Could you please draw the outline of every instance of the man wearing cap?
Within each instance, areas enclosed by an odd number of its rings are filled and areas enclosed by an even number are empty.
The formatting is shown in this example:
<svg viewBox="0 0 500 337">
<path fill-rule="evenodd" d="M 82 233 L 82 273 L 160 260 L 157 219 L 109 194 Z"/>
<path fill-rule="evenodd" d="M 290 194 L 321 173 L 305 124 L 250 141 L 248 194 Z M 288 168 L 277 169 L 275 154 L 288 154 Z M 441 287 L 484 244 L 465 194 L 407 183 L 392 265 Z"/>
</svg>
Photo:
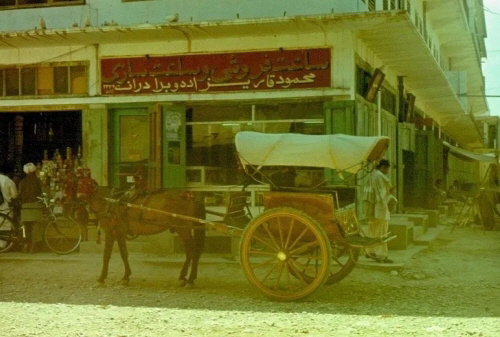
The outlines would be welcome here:
<svg viewBox="0 0 500 337">
<path fill-rule="evenodd" d="M 40 243 L 42 242 L 42 228 L 33 228 L 33 226 L 37 221 L 41 219 L 42 213 L 42 205 L 39 203 L 37 198 L 42 195 L 42 184 L 36 173 L 37 168 L 33 163 L 29 163 L 23 166 L 23 169 L 26 174 L 26 178 L 22 179 L 19 185 L 19 200 L 21 204 L 21 222 L 26 228 L 27 241 L 28 243 L 24 250 L 32 252 L 39 250 Z"/>
</svg>

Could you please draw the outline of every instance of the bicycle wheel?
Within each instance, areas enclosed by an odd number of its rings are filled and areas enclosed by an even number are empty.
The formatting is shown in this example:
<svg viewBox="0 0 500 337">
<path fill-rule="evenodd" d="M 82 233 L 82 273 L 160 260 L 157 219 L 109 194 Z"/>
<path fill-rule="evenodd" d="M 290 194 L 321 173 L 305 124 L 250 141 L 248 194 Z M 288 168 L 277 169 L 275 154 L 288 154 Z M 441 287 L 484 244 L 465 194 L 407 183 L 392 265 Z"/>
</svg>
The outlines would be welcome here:
<svg viewBox="0 0 500 337">
<path fill-rule="evenodd" d="M 16 238 L 16 231 L 15 229 L 14 220 L 6 214 L 0 213 L 0 253 L 6 252 L 12 249 L 15 244 Z"/>
<path fill-rule="evenodd" d="M 71 218 L 62 216 L 55 219 L 56 220 L 52 220 L 45 226 L 44 236 L 45 242 L 51 250 L 59 254 L 67 254 L 76 250 L 81 242 L 82 238 L 82 231 L 80 225 L 76 221 Z"/>
</svg>

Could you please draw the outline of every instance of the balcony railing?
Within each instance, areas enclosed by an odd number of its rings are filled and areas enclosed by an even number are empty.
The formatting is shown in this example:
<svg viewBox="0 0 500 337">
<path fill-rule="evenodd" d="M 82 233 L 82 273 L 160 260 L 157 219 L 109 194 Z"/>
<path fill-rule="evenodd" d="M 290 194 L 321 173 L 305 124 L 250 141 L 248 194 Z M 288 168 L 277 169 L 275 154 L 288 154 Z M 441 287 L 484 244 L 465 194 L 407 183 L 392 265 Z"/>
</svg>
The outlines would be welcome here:
<svg viewBox="0 0 500 337">
<path fill-rule="evenodd" d="M 407 11 L 410 18 L 425 42 L 440 68 L 444 71 L 446 70 L 446 65 L 442 57 L 439 46 L 438 40 L 432 33 L 432 31 L 427 26 L 424 15 L 417 9 L 416 0 L 368 0 L 368 10 L 371 11 L 394 10 L 403 10 Z"/>
</svg>

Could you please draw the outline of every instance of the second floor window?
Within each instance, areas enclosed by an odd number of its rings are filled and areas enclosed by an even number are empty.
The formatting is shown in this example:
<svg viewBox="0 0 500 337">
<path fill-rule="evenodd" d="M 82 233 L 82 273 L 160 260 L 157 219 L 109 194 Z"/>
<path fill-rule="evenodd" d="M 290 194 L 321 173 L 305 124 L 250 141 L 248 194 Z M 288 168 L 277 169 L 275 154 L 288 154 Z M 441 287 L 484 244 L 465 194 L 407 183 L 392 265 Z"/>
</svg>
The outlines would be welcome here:
<svg viewBox="0 0 500 337">
<path fill-rule="evenodd" d="M 0 0 L 0 9 L 11 9 L 24 8 L 41 7 L 56 6 L 79 5 L 84 5 L 86 0 Z"/>
<path fill-rule="evenodd" d="M 19 96 L 67 95 L 79 95 L 87 93 L 87 68 L 85 65 L 77 64 L 75 65 L 65 65 L 30 67 L 0 68 L 0 97 Z"/>
</svg>

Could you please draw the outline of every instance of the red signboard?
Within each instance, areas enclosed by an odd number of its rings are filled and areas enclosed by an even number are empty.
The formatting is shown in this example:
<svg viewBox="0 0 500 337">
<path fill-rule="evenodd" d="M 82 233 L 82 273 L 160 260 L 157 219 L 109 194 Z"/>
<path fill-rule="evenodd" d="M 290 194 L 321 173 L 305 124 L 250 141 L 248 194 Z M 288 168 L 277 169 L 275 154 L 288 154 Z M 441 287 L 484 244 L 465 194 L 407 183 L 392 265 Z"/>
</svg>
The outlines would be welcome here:
<svg viewBox="0 0 500 337">
<path fill-rule="evenodd" d="M 277 90 L 331 87 L 331 52 L 329 48 L 319 48 L 317 49 L 282 50 L 211 54 L 194 54 L 159 57 L 141 57 L 101 59 L 101 89 L 103 95 L 122 95 L 168 93 L 182 92 L 186 93 L 232 91 Z"/>
</svg>

